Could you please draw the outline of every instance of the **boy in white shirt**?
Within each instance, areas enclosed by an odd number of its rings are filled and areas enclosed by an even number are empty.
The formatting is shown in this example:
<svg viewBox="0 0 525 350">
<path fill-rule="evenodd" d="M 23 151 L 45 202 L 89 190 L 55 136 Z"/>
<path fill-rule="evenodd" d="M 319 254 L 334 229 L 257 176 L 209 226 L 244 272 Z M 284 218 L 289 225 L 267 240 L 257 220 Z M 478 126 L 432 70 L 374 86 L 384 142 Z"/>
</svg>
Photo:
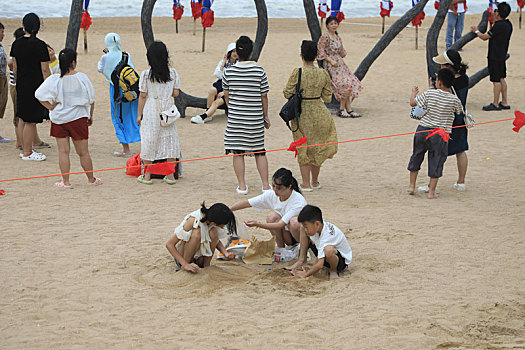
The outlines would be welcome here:
<svg viewBox="0 0 525 350">
<path fill-rule="evenodd" d="M 347 239 L 341 230 L 334 225 L 328 222 L 323 222 L 321 209 L 311 205 L 306 205 L 301 211 L 297 219 L 301 225 L 300 236 L 300 254 L 297 262 L 286 269 L 291 270 L 292 275 L 303 277 L 308 277 L 321 270 L 324 266 L 330 268 L 330 279 L 334 279 L 339 277 L 339 272 L 345 270 L 352 260 L 352 251 Z M 317 256 L 318 260 L 308 271 L 296 269 L 306 264 L 307 249 L 311 249 L 313 253 Z"/>
</svg>

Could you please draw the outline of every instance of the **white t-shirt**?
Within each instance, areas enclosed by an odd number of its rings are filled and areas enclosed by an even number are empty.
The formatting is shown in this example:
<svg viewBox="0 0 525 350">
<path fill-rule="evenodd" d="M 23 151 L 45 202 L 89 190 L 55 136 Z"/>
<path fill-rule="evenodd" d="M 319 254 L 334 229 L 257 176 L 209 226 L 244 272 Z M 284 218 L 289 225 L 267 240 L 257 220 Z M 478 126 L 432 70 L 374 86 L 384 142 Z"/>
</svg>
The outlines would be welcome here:
<svg viewBox="0 0 525 350">
<path fill-rule="evenodd" d="M 351 263 L 352 259 L 352 251 L 350 247 L 349 243 L 347 239 L 341 230 L 334 225 L 330 223 L 325 221 L 323 227 L 321 234 L 317 233 L 309 237 L 315 245 L 318 251 L 318 259 L 325 258 L 324 248 L 327 246 L 334 246 L 344 259 L 347 265 Z"/>
<path fill-rule="evenodd" d="M 248 200 L 251 206 L 257 209 L 269 209 L 274 211 L 281 216 L 282 219 L 287 225 L 292 217 L 297 216 L 307 203 L 304 197 L 299 193 L 293 190 L 289 198 L 285 201 L 280 200 L 273 190 L 268 190 L 256 197 L 254 197 Z"/>
<path fill-rule="evenodd" d="M 44 81 L 36 91 L 35 96 L 38 100 L 53 103 L 57 103 L 56 107 L 50 112 L 49 116 L 52 122 L 56 124 L 63 124 L 71 122 L 84 117 L 90 118 L 90 108 L 95 99 L 95 91 L 88 77 L 84 73 L 78 72 L 73 75 L 66 75 L 62 77 L 58 74 L 54 74 Z"/>
<path fill-rule="evenodd" d="M 466 12 L 465 7 L 466 2 L 460 2 L 462 3 L 457 3 L 457 11 L 455 12 L 459 13 L 463 13 Z M 452 13 L 453 11 L 449 9 L 448 12 Z"/>
</svg>

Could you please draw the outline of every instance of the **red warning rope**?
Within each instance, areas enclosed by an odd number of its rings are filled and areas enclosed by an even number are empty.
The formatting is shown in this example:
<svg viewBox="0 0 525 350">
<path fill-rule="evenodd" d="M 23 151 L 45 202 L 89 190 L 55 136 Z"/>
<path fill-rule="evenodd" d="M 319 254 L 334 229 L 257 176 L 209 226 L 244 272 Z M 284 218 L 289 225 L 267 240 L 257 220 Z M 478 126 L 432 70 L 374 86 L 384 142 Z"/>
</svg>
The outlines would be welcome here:
<svg viewBox="0 0 525 350">
<path fill-rule="evenodd" d="M 232 154 L 181 160 L 167 163 L 172 164 L 189 162 L 225 158 L 243 155 L 251 155 L 261 153 L 265 153 L 283 151 L 288 151 L 286 150 L 294 151 L 299 148 L 304 148 L 322 146 L 327 145 L 348 143 L 355 142 L 381 139 L 401 136 L 412 135 L 419 133 L 432 133 L 436 129 L 432 130 L 428 130 L 415 132 L 411 132 L 371 137 L 340 141 L 312 145 L 294 146 L 294 142 L 289 148 L 284 148 L 253 152 L 248 152 L 240 154 Z M 127 166 L 101 169 L 97 169 L 90 171 L 82 171 L 66 173 L 42 175 L 27 177 L 8 179 L 1 179 L 0 183 L 5 182 L 10 182 L 34 179 L 54 177 L 65 175 L 71 175 L 111 171 L 143 166 L 145 165 L 135 165 L 133 166 Z M 523 118 L 523 113 L 516 111 L 516 118 L 512 118 L 476 123 L 465 125 L 468 126 L 490 124 L 507 121 L 516 121 Z M 449 129 L 464 127 L 463 125 L 459 126 L 451 127 Z M 517 127 L 516 123 L 513 124 Z"/>
</svg>

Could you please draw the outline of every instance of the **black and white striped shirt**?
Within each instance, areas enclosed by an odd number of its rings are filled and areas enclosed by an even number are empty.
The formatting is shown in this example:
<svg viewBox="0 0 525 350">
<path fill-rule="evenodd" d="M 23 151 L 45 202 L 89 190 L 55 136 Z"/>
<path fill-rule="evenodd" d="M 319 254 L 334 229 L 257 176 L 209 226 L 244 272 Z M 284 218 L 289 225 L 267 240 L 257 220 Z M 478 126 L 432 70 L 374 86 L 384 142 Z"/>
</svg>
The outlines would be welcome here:
<svg viewBox="0 0 525 350">
<path fill-rule="evenodd" d="M 228 110 L 228 121 L 224 139 L 226 150 L 231 150 L 254 151 L 264 150 L 264 121 L 262 101 L 261 96 L 268 93 L 269 87 L 265 71 L 255 61 L 243 61 L 224 69 L 222 82 L 224 90 L 228 92 L 229 101 Z"/>
<path fill-rule="evenodd" d="M 463 113 L 463 108 L 461 102 L 457 96 L 451 93 L 438 89 L 430 89 L 415 97 L 415 101 L 418 107 L 425 109 L 426 111 L 420 122 L 420 126 L 431 128 L 450 128 L 444 130 L 448 133 L 451 133 L 451 128 L 454 120 L 455 114 L 459 114 Z"/>
</svg>

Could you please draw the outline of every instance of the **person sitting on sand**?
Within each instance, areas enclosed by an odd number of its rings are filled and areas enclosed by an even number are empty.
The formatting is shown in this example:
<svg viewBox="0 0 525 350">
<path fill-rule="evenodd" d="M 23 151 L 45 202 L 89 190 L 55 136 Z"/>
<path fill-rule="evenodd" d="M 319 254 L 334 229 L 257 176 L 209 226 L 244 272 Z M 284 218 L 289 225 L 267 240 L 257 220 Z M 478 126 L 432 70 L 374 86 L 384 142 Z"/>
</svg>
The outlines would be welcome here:
<svg viewBox="0 0 525 350">
<path fill-rule="evenodd" d="M 187 215 L 181 223 L 175 230 L 173 235 L 166 244 L 166 247 L 179 267 L 183 270 L 195 273 L 200 269 L 210 265 L 215 249 L 219 250 L 228 260 L 233 259 L 235 255 L 227 251 L 220 239 L 224 238 L 228 235 L 237 235 L 235 216 L 230 209 L 224 203 L 216 203 L 207 209 L 203 201 L 201 208 Z"/>
<path fill-rule="evenodd" d="M 337 227 L 329 222 L 323 221 L 322 212 L 318 207 L 311 205 L 306 205 L 299 214 L 298 220 L 301 225 L 300 236 L 300 251 L 298 261 L 286 269 L 290 270 L 293 275 L 303 277 L 309 277 L 325 267 L 330 268 L 330 279 L 334 279 L 339 277 L 339 273 L 345 270 L 352 260 L 352 251 L 347 239 L 341 230 Z M 297 269 L 306 263 L 307 252 L 310 248 L 318 259 L 316 263 L 307 271 Z"/>
<path fill-rule="evenodd" d="M 259 227 L 269 230 L 276 240 L 277 248 L 283 248 L 287 245 L 292 245 L 299 242 L 300 234 L 300 226 L 297 220 L 297 216 L 301 210 L 307 203 L 305 199 L 302 195 L 297 182 L 289 169 L 281 168 L 274 173 L 272 180 L 272 190 L 266 190 L 260 195 L 247 200 L 239 201 L 231 206 L 232 211 L 253 207 L 257 209 L 269 209 L 273 211 L 267 216 L 266 223 L 250 220 L 244 222 L 248 227 Z"/>
<path fill-rule="evenodd" d="M 227 51 L 222 60 L 218 64 L 214 72 L 214 76 L 218 79 L 217 80 L 209 91 L 207 101 L 207 108 L 206 112 L 191 118 L 191 123 L 199 124 L 203 124 L 212 120 L 213 116 L 217 109 L 225 103 L 222 82 L 223 73 L 224 69 L 229 67 L 237 62 L 238 58 L 236 51 L 236 43 L 230 43 L 227 48 Z"/>
<path fill-rule="evenodd" d="M 69 181 L 70 163 L 69 155 L 70 151 L 70 138 L 72 139 L 76 151 L 80 159 L 80 163 L 85 172 L 88 179 L 88 184 L 94 186 L 101 185 L 102 181 L 98 178 L 94 177 L 92 160 L 88 148 L 88 128 L 93 122 L 95 91 L 87 75 L 76 71 L 77 61 L 77 54 L 73 49 L 65 48 L 60 53 L 60 74 L 55 74 L 45 80 L 35 93 L 35 97 L 50 111 L 51 127 L 50 135 L 56 138 L 59 152 L 59 164 L 63 180 L 55 183 L 55 187 L 66 189 L 74 188 Z"/>
<path fill-rule="evenodd" d="M 430 132 L 436 128 L 443 128 L 446 132 L 450 134 L 454 119 L 456 114 L 464 113 L 460 99 L 452 93 L 451 87 L 455 79 L 454 74 L 451 70 L 445 68 L 438 71 L 436 82 L 436 89 L 430 89 L 417 96 L 419 90 L 417 86 L 413 86 L 410 102 L 411 107 L 416 106 L 426 111 L 422 118 L 414 136 L 413 147 L 413 152 L 408 167 L 410 174 L 410 184 L 408 192 L 412 195 L 415 193 L 415 186 L 418 174 L 426 152 L 428 151 L 428 176 L 430 177 L 428 197 L 430 199 L 437 198 L 436 191 L 437 184 L 439 179 L 442 175 L 443 167 L 448 155 L 448 142 L 443 139 L 441 135 L 437 134 L 428 138 Z"/>
</svg>

